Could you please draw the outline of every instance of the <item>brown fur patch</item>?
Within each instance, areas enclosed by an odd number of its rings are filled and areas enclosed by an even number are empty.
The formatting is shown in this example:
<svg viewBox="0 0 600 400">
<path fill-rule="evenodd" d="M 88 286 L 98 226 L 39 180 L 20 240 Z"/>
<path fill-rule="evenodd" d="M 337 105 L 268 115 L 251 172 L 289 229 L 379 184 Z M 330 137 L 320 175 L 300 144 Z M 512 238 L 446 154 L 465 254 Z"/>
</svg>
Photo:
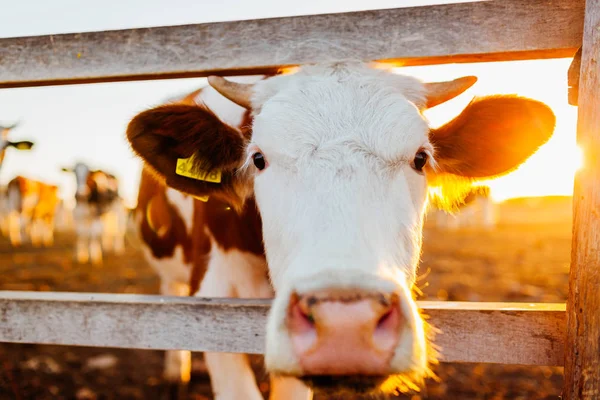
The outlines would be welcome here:
<svg viewBox="0 0 600 400">
<path fill-rule="evenodd" d="M 473 100 L 456 118 L 439 128 L 431 131 L 430 139 L 435 149 L 437 165 L 443 172 L 474 179 L 490 178 L 510 172 L 521 164 L 552 136 L 555 125 L 555 115 L 549 107 L 539 101 L 511 96 L 490 96 Z"/>
<path fill-rule="evenodd" d="M 264 249 L 262 241 L 262 226 L 259 214 L 253 199 L 249 199 L 239 213 L 225 202 L 210 197 L 208 202 L 194 200 L 193 221 L 184 221 L 180 213 L 166 198 L 166 185 L 155 178 L 144 168 L 139 190 L 137 210 L 145 215 L 140 225 L 141 238 L 157 259 L 174 257 L 175 250 L 179 245 L 183 250 L 185 264 L 191 264 L 190 295 L 196 294 L 206 273 L 211 250 L 211 236 L 223 251 L 238 250 L 251 253 L 260 256 L 264 256 Z M 186 228 L 186 223 L 191 225 L 191 234 Z M 150 213 L 147 212 L 150 204 Z"/>
<path fill-rule="evenodd" d="M 224 251 L 237 250 L 251 253 L 260 256 L 264 256 L 264 249 L 262 239 L 262 224 L 254 200 L 250 199 L 245 203 L 243 209 L 239 212 L 220 200 L 210 199 L 206 203 L 195 199 L 194 212 L 193 240 L 195 244 L 198 237 L 202 235 L 200 231 L 207 228 L 210 234 L 219 247 Z M 192 294 L 197 291 L 206 271 L 206 264 L 200 264 L 194 267 L 190 284 Z M 208 252 L 201 252 L 193 258 L 201 257 L 206 258 Z"/>
</svg>

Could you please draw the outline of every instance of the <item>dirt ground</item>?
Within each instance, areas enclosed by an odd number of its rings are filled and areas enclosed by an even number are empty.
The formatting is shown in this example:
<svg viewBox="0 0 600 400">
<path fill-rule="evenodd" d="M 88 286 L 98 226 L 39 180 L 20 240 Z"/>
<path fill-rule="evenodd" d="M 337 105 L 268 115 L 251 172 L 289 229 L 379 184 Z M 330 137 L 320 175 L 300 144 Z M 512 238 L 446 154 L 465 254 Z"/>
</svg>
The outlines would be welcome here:
<svg viewBox="0 0 600 400">
<path fill-rule="evenodd" d="M 419 284 L 426 300 L 545 302 L 564 302 L 567 294 L 571 231 L 571 198 L 548 198 L 543 200 L 514 200 L 499 205 L 499 226 L 491 232 L 469 229 L 451 232 L 426 226 Z M 153 351 L 31 345 L 0 344 L 0 399 L 120 399 L 162 399 L 170 392 L 161 378 L 163 351 Z M 158 280 L 136 250 L 129 245 L 125 256 L 108 256 L 102 267 L 74 264 L 72 256 L 73 235 L 58 234 L 55 246 L 47 249 L 35 249 L 28 247 L 13 249 L 5 239 L 0 239 L 0 290 L 69 291 L 158 294 Z M 435 368 L 439 381 L 429 380 L 421 393 L 401 396 L 396 399 L 443 399 L 447 400 L 482 399 L 559 399 L 562 382 L 562 368 L 469 364 L 441 364 Z M 186 398 L 197 400 L 213 398 L 200 353 L 194 355 L 192 380 Z M 261 389 L 266 395 L 269 389 L 268 381 L 262 372 L 260 358 L 256 356 L 255 364 Z"/>
</svg>

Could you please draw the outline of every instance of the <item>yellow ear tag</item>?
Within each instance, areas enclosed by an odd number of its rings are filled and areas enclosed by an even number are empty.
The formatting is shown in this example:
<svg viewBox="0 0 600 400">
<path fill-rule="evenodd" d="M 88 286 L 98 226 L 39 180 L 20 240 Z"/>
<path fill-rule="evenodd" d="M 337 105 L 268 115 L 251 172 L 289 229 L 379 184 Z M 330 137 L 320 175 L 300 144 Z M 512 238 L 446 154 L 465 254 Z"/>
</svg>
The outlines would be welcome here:
<svg viewBox="0 0 600 400">
<path fill-rule="evenodd" d="M 193 196 L 192 194 L 192 197 L 203 202 L 208 202 L 209 198 L 209 196 Z"/>
<path fill-rule="evenodd" d="M 221 183 L 221 171 L 217 170 L 209 172 L 195 168 L 193 166 L 193 156 L 186 159 L 177 159 L 176 172 L 177 174 L 182 176 L 204 181 L 215 183 Z"/>
</svg>

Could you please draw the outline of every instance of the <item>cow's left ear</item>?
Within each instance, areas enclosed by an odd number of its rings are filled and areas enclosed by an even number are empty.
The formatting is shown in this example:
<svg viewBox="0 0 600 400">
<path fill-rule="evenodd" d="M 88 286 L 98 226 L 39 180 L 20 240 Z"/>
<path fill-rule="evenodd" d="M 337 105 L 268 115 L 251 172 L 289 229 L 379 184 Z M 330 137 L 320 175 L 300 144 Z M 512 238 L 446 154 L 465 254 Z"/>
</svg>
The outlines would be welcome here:
<svg viewBox="0 0 600 400">
<path fill-rule="evenodd" d="M 428 177 L 443 173 L 473 180 L 487 179 L 499 176 L 512 171 L 534 154 L 540 146 L 547 142 L 552 135 L 555 127 L 555 116 L 551 109 L 543 103 L 530 99 L 513 96 L 492 96 L 475 99 L 454 119 L 441 127 L 430 132 L 430 140 L 433 145 L 437 167 L 435 171 L 431 166 L 427 168 Z"/>
<path fill-rule="evenodd" d="M 237 208 L 242 205 L 251 190 L 248 177 L 240 170 L 245 160 L 245 149 L 248 139 L 238 130 L 224 123 L 208 109 L 200 106 L 175 104 L 160 106 L 140 113 L 128 124 L 127 137 L 133 150 L 144 160 L 145 164 L 169 186 L 186 193 L 196 196 L 212 196 L 222 199 Z"/>
</svg>

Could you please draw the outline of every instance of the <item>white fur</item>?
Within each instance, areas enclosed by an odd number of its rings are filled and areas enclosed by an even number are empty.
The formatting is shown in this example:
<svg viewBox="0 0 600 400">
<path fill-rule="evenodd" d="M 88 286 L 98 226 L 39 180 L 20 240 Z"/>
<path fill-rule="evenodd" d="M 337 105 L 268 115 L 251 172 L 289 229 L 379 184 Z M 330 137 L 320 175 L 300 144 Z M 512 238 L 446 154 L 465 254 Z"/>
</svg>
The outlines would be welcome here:
<svg viewBox="0 0 600 400">
<path fill-rule="evenodd" d="M 219 248 L 217 243 L 212 241 L 213 248 L 205 277 L 197 294 L 200 297 L 233 297 L 256 298 L 272 298 L 272 290 L 266 277 L 266 266 L 263 258 L 249 253 L 233 250 L 226 252 Z M 211 379 L 213 393 L 218 400 L 227 400 L 242 399 L 257 400 L 263 398 L 256 384 L 254 375 L 245 354 L 215 353 L 205 353 L 205 358 Z"/>
<path fill-rule="evenodd" d="M 408 288 L 412 286 L 420 253 L 422 224 L 427 192 L 426 178 L 409 165 L 420 149 L 433 152 L 428 139 L 429 126 L 419 110 L 425 99 L 424 85 L 417 80 L 369 68 L 361 64 L 336 64 L 328 66 L 306 67 L 295 75 L 270 78 L 256 84 L 253 107 L 256 111 L 251 149 L 260 149 L 270 166 L 254 178 L 254 191 L 262 217 L 267 259 L 277 296 L 270 315 L 267 330 L 266 364 L 269 371 L 290 374 L 300 374 L 299 366 L 292 353 L 284 317 L 290 293 L 344 286 L 398 293 L 409 328 L 400 341 L 391 367 L 394 372 L 423 372 L 426 365 L 426 353 L 422 325 Z"/>
<path fill-rule="evenodd" d="M 192 226 L 194 209 L 194 201 L 193 197 L 171 188 L 167 188 L 166 195 L 168 200 L 178 211 L 186 227 L 188 234 L 191 234 L 192 230 Z"/>
</svg>

